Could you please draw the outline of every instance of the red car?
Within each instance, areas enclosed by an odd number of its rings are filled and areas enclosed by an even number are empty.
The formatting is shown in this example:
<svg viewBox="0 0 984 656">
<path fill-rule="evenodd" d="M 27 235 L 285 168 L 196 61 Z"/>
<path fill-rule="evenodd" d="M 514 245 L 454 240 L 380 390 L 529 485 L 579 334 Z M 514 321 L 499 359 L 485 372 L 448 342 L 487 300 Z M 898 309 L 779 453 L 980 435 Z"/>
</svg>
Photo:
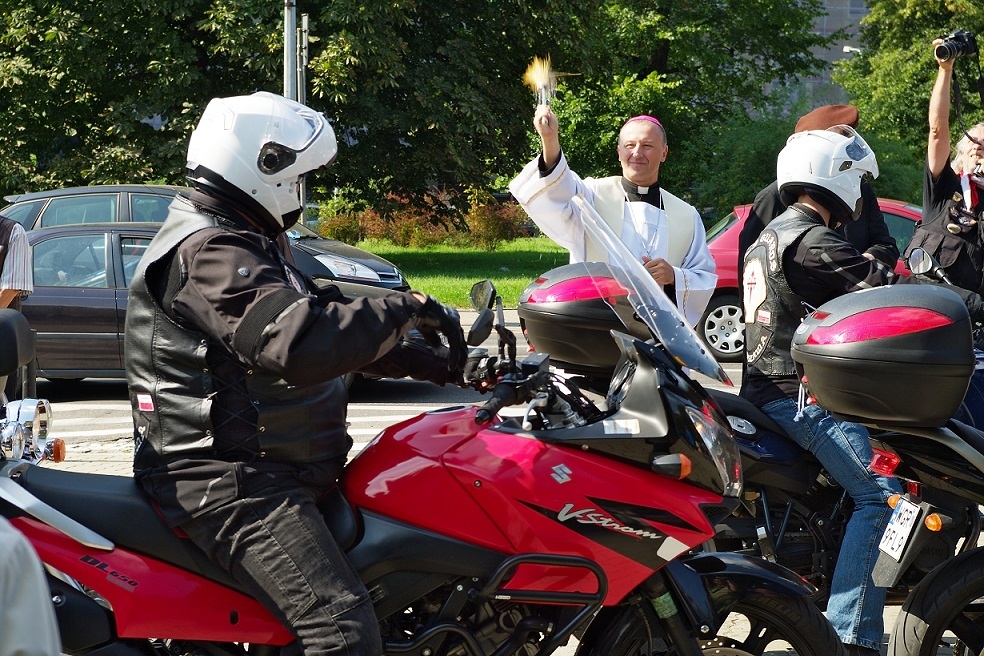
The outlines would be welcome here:
<svg viewBox="0 0 984 656">
<path fill-rule="evenodd" d="M 708 247 L 716 263 L 718 278 L 715 292 L 698 326 L 698 332 L 720 362 L 737 362 L 741 360 L 744 347 L 744 329 L 739 305 L 740 293 L 738 282 L 738 242 L 739 234 L 750 211 L 751 205 L 736 206 L 733 211 L 707 231 Z M 879 202 L 886 224 L 900 251 L 904 250 L 913 233 L 915 222 L 921 219 L 922 211 L 920 207 L 897 200 L 879 198 Z M 896 271 L 903 275 L 909 275 L 901 259 L 896 266 Z"/>
</svg>

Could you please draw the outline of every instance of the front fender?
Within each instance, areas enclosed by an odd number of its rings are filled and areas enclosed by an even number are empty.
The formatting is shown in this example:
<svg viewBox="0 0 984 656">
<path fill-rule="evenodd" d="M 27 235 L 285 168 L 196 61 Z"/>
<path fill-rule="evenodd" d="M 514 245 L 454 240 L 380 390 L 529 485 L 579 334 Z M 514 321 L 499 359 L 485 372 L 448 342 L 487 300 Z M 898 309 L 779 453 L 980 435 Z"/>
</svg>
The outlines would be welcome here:
<svg viewBox="0 0 984 656">
<path fill-rule="evenodd" d="M 749 594 L 756 593 L 770 596 L 809 597 L 816 593 L 817 589 L 788 569 L 760 558 L 727 552 L 702 552 L 685 556 L 668 563 L 664 571 L 669 585 L 695 627 L 707 626 L 716 632 L 733 607 Z"/>
</svg>

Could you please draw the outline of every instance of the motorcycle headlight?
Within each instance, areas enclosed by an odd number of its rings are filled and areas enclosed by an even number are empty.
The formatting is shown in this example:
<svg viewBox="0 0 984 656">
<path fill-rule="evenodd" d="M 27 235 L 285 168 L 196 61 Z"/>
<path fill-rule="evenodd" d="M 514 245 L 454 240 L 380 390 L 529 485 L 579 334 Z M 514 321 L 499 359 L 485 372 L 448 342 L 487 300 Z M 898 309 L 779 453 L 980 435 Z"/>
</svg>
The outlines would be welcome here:
<svg viewBox="0 0 984 656">
<path fill-rule="evenodd" d="M 49 442 L 49 431 L 51 427 L 51 409 L 48 399 L 25 399 L 9 402 L 6 407 L 7 418 L 2 431 L 3 446 L 10 449 L 14 458 L 19 459 L 26 457 L 31 460 L 39 461 L 45 458 Z"/>
<path fill-rule="evenodd" d="M 703 443 L 707 455 L 716 468 L 722 484 L 724 496 L 736 497 L 741 493 L 742 483 L 740 457 L 737 445 L 731 433 L 729 425 L 718 420 L 718 413 L 706 402 L 700 410 L 692 407 L 686 407 L 686 411 Z"/>
</svg>

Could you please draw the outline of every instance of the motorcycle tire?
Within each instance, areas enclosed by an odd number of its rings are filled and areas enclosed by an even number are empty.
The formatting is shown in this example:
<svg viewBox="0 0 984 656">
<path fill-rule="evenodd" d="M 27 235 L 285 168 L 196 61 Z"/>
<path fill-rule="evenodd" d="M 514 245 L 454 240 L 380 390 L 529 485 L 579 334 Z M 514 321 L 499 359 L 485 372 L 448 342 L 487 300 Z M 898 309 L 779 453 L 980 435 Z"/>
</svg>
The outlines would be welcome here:
<svg viewBox="0 0 984 656">
<path fill-rule="evenodd" d="M 888 656 L 935 656 L 939 654 L 962 656 L 981 653 L 984 648 L 984 549 L 977 548 L 955 557 L 935 569 L 914 588 L 903 605 L 892 631 L 887 652 Z M 948 633 L 948 641 L 944 643 L 944 636 Z"/>
<path fill-rule="evenodd" d="M 702 640 L 702 651 L 705 656 L 761 656 L 781 647 L 786 642 L 798 656 L 846 656 L 845 648 L 827 620 L 809 599 L 768 596 L 754 593 L 746 596 L 732 609 L 718 636 L 711 640 Z M 668 647 L 662 638 L 663 632 L 656 624 L 658 620 L 651 608 L 634 605 L 621 607 L 616 614 L 609 615 L 607 625 L 588 642 L 580 643 L 576 656 L 645 656 L 676 653 L 672 647 Z"/>
</svg>

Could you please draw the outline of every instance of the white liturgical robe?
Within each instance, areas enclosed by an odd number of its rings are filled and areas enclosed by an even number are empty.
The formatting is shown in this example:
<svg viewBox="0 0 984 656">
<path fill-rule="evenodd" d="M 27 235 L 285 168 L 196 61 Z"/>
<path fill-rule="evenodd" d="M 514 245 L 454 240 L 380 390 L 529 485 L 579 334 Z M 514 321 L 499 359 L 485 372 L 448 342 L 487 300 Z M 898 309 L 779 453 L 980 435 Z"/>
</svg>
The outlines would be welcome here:
<svg viewBox="0 0 984 656">
<path fill-rule="evenodd" d="M 538 158 L 529 163 L 510 184 L 511 192 L 544 234 L 569 251 L 571 263 L 587 261 L 598 252 L 588 241 L 584 227 L 572 200 L 579 193 L 603 216 L 633 256 L 665 259 L 674 267 L 676 304 L 691 326 L 695 326 L 700 319 L 714 290 L 717 280 L 715 264 L 706 244 L 706 234 L 697 209 L 663 191 L 659 207 L 644 201 L 630 201 L 622 191 L 621 217 L 616 204 L 614 213 L 606 206 L 605 197 L 620 178 L 582 179 L 570 169 L 562 153 L 561 159 L 550 173 L 541 177 Z"/>
</svg>

